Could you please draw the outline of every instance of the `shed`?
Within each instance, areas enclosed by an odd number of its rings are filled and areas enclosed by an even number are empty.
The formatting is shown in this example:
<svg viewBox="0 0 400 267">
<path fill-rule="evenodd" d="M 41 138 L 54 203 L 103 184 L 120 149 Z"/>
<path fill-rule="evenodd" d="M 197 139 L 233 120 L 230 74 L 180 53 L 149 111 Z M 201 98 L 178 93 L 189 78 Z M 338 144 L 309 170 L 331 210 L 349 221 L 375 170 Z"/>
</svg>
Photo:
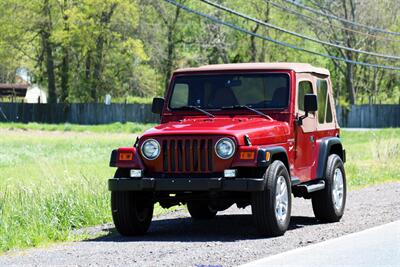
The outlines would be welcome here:
<svg viewBox="0 0 400 267">
<path fill-rule="evenodd" d="M 37 85 L 31 85 L 27 90 L 24 100 L 25 103 L 47 103 L 47 96 L 45 92 Z"/>
<path fill-rule="evenodd" d="M 4 83 L 0 83 L 0 99 L 7 97 L 13 102 L 19 97 L 25 97 L 27 91 L 30 86 L 29 84 L 14 84 Z"/>
</svg>

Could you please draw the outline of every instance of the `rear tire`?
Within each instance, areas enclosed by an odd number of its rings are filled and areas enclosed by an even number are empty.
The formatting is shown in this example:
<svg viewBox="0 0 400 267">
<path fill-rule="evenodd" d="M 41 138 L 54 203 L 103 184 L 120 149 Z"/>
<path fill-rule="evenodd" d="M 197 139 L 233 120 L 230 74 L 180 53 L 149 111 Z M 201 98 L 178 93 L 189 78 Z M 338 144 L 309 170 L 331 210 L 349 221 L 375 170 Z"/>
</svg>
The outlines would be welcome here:
<svg viewBox="0 0 400 267">
<path fill-rule="evenodd" d="M 194 220 L 205 220 L 212 219 L 216 216 L 217 212 L 216 210 L 212 209 L 207 201 L 188 201 L 187 206 L 188 210 L 191 216 Z"/>
<path fill-rule="evenodd" d="M 153 214 L 154 203 L 150 194 L 146 192 L 124 191 L 113 191 L 111 194 L 111 201 L 112 215 L 116 230 L 123 236 L 132 236 L 145 234 L 147 232 L 151 222 Z M 123 171 L 119 169 L 116 173 L 115 177 L 123 177 Z"/>
<path fill-rule="evenodd" d="M 343 163 L 340 157 L 335 154 L 333 154 L 328 157 L 327 164 L 325 172 L 325 189 L 317 192 L 313 193 L 312 199 L 312 203 L 313 209 L 315 216 L 319 221 L 324 222 L 339 222 L 344 213 L 345 206 L 346 200 L 346 179 L 344 167 Z"/>
<path fill-rule="evenodd" d="M 265 236 L 280 236 L 284 234 L 288 228 L 290 222 L 291 210 L 291 188 L 289 180 L 289 175 L 285 165 L 282 161 L 275 160 L 267 169 L 263 177 L 266 179 L 266 183 L 264 191 L 252 193 L 252 212 L 256 227 L 259 233 Z"/>
</svg>

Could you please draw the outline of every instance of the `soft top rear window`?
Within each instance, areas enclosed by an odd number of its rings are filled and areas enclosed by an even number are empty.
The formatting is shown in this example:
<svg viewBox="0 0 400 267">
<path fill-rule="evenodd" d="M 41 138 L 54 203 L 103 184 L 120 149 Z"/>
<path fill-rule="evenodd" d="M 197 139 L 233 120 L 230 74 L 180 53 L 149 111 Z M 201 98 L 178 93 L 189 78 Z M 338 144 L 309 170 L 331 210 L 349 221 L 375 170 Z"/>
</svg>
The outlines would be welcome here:
<svg viewBox="0 0 400 267">
<path fill-rule="evenodd" d="M 285 73 L 259 73 L 255 74 L 229 74 L 185 75 L 176 77 L 173 84 L 171 97 L 169 105 L 170 109 L 178 109 L 185 106 L 195 106 L 204 109 L 220 109 L 226 107 L 241 105 L 245 105 L 254 108 L 280 109 L 288 107 L 289 93 L 289 75 Z"/>
</svg>

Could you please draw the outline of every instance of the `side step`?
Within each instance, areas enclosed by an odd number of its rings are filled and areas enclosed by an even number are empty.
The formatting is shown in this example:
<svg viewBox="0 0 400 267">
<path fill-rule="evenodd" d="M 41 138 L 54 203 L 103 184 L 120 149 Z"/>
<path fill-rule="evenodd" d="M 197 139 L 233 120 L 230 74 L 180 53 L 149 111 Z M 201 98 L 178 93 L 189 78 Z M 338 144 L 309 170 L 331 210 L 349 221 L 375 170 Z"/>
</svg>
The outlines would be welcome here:
<svg viewBox="0 0 400 267">
<path fill-rule="evenodd" d="M 294 186 L 299 185 L 301 182 L 299 178 L 297 177 L 292 176 L 291 179 L 291 185 Z"/>
<path fill-rule="evenodd" d="M 320 180 L 316 183 L 312 184 L 299 185 L 301 186 L 305 186 L 308 193 L 311 193 L 316 191 L 323 190 L 325 187 L 325 182 L 324 180 Z"/>
<path fill-rule="evenodd" d="M 308 183 L 300 184 L 297 185 L 292 187 L 292 191 L 295 197 L 302 197 L 308 199 L 312 196 L 309 194 L 317 191 L 322 190 L 325 188 L 325 181 L 323 180 L 319 180 L 317 181 L 313 181 Z"/>
</svg>

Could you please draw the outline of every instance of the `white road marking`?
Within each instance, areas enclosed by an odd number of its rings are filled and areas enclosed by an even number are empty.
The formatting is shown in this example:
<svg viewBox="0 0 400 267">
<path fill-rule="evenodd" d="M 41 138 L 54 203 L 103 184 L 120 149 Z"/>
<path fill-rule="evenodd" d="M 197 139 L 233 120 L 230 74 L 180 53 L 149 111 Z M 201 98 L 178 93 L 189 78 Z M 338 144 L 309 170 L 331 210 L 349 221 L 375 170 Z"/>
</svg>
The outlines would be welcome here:
<svg viewBox="0 0 400 267">
<path fill-rule="evenodd" d="M 372 266 L 399 266 L 400 258 L 400 220 L 386 224 L 326 241 L 286 252 L 244 264 L 242 267 L 269 266 L 276 266 L 283 267 L 294 266 L 298 267 L 321 266 Z"/>
</svg>

